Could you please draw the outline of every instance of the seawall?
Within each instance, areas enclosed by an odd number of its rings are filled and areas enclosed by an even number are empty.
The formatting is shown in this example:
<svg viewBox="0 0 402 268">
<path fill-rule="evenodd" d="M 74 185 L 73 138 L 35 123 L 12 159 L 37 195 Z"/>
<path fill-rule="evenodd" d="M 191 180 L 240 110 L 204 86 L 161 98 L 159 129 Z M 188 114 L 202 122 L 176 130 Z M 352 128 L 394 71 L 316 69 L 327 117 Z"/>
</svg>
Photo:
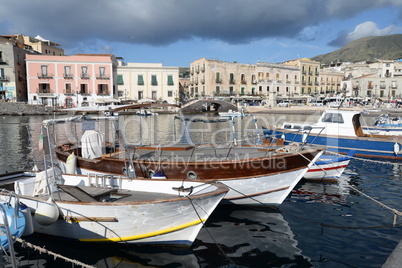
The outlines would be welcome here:
<svg viewBox="0 0 402 268">
<path fill-rule="evenodd" d="M 48 115 L 53 114 L 53 107 L 46 106 L 42 105 L 32 105 L 20 102 L 7 102 L 3 101 L 1 102 L 0 103 L 0 115 Z"/>
</svg>

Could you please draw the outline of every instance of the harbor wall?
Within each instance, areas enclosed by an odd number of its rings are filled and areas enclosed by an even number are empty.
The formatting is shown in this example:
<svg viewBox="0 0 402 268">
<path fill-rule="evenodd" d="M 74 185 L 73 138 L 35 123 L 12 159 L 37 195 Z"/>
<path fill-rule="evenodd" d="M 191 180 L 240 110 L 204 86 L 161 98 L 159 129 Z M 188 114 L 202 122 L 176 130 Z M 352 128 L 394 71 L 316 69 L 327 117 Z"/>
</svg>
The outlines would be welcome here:
<svg viewBox="0 0 402 268">
<path fill-rule="evenodd" d="M 0 104 L 0 115 L 48 115 L 53 114 L 53 107 L 46 106 L 42 105 L 33 105 L 20 102 L 11 102 L 1 101 Z"/>
</svg>

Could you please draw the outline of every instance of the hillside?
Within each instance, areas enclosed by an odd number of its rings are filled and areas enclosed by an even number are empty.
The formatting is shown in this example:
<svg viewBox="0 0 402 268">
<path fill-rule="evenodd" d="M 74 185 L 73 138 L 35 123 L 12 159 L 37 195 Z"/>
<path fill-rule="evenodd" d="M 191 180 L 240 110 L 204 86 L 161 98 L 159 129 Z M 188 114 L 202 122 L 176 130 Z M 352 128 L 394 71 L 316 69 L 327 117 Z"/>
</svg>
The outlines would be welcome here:
<svg viewBox="0 0 402 268">
<path fill-rule="evenodd" d="M 402 34 L 398 34 L 394 35 L 363 37 L 365 38 L 358 39 L 351 42 L 342 48 L 327 54 L 316 56 L 310 59 L 326 64 L 330 64 L 332 62 L 351 62 L 370 61 L 374 61 L 378 59 L 387 60 L 393 60 L 402 59 Z"/>
</svg>

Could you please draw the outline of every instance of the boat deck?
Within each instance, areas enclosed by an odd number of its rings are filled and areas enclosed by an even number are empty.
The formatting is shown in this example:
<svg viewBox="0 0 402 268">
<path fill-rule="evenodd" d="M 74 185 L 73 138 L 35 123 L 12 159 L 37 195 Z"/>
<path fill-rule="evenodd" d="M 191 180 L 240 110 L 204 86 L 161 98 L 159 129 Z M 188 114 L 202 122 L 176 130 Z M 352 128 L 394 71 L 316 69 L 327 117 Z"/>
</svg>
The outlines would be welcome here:
<svg viewBox="0 0 402 268">
<path fill-rule="evenodd" d="M 174 195 L 170 194 L 165 194 L 158 192 L 152 192 L 136 191 L 106 187 L 82 186 L 58 185 L 60 190 L 54 193 L 54 200 L 70 201 L 93 202 L 115 202 L 113 201 L 122 202 L 142 202 L 162 200 L 177 198 L 178 194 Z M 0 189 L 6 189 L 10 191 L 14 191 L 14 183 L 17 181 L 32 178 L 33 176 L 28 173 L 18 172 L 19 173 L 5 174 L 0 176 Z M 46 200 L 50 197 L 46 194 L 35 197 L 44 200 Z"/>
<path fill-rule="evenodd" d="M 107 154 L 103 157 L 108 157 L 122 159 L 130 158 L 134 160 L 167 161 L 202 161 L 214 159 L 229 160 L 236 160 L 247 159 L 255 157 L 268 157 L 278 153 L 274 150 L 278 148 L 274 146 L 268 147 L 243 146 L 239 147 L 213 148 L 209 146 L 205 147 L 201 147 L 183 146 L 179 147 L 175 145 L 174 147 L 164 147 L 160 148 L 151 146 L 143 147 L 129 148 L 125 150 L 110 154 Z"/>
</svg>

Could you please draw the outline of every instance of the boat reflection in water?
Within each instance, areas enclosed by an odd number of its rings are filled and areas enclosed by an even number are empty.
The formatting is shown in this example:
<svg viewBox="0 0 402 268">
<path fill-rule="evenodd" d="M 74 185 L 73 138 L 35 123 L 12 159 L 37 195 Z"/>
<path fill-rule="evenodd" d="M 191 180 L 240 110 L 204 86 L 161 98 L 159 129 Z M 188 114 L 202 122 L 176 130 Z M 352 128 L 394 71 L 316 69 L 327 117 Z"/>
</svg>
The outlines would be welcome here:
<svg viewBox="0 0 402 268">
<path fill-rule="evenodd" d="M 312 265 L 308 257 L 303 256 L 301 250 L 297 247 L 298 242 L 283 215 L 277 210 L 267 208 L 249 207 L 247 209 L 236 206 L 220 206 L 213 214 L 206 224 L 207 228 L 203 228 L 200 232 L 194 245 L 194 253 L 199 260 L 201 266 L 209 265 L 212 267 L 219 267 L 227 265 L 254 267 L 279 267 L 283 265 L 295 265 L 299 267 L 311 267 Z"/>
</svg>

